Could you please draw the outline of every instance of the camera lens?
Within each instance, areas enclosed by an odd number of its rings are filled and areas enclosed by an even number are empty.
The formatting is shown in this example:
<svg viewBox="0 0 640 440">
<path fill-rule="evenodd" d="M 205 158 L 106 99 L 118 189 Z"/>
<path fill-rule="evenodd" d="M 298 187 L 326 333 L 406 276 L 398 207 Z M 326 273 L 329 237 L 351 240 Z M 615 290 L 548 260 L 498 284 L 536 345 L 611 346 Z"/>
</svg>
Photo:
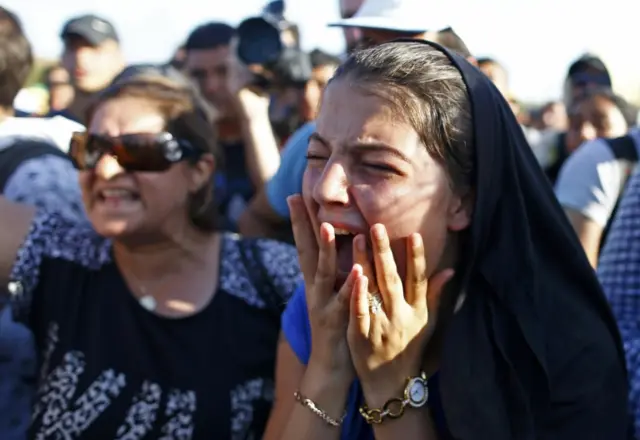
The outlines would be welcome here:
<svg viewBox="0 0 640 440">
<path fill-rule="evenodd" d="M 263 65 L 276 62 L 279 58 L 283 48 L 279 30 L 273 25 L 263 18 L 251 18 L 242 22 L 239 26 L 237 31 L 239 40 L 237 51 L 238 58 L 244 63 L 248 65 L 257 64 Z"/>
</svg>

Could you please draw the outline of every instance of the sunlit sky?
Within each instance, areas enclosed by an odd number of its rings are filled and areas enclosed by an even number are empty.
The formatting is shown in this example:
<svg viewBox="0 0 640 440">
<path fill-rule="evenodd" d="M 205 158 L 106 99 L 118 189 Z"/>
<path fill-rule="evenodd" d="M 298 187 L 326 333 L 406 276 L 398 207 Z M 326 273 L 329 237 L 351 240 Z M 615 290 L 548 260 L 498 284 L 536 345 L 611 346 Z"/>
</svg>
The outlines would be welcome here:
<svg viewBox="0 0 640 440">
<path fill-rule="evenodd" d="M 640 63 L 634 55 L 638 45 L 634 41 L 637 16 L 636 8 L 629 12 L 630 0 L 609 0 L 605 3 L 588 3 L 565 0 L 424 0 L 424 15 L 437 14 L 455 28 L 476 56 L 492 56 L 504 63 L 509 71 L 513 93 L 525 101 L 538 102 L 559 97 L 568 65 L 577 56 L 588 50 L 602 56 L 614 74 L 614 87 L 630 99 L 640 99 Z M 60 54 L 61 44 L 58 34 L 66 18 L 83 13 L 92 12 L 111 20 L 119 32 L 127 59 L 132 62 L 166 60 L 195 25 L 212 20 L 219 20 L 237 24 L 245 17 L 258 14 L 266 0 L 205 1 L 201 0 L 55 0 L 4 0 L 1 4 L 19 14 L 38 56 L 54 58 Z M 288 17 L 299 24 L 302 30 L 303 46 L 307 49 L 319 47 L 340 54 L 344 45 L 341 31 L 326 27 L 327 23 L 338 18 L 338 0 L 288 0 Z"/>
</svg>

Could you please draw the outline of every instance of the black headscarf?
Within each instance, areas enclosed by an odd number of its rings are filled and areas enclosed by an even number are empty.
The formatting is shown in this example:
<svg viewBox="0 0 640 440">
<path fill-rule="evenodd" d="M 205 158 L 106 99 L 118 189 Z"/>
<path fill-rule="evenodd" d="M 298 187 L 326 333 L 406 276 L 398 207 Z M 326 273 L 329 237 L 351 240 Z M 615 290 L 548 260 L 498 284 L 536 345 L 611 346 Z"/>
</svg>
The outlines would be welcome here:
<svg viewBox="0 0 640 440">
<path fill-rule="evenodd" d="M 595 274 L 507 102 L 484 74 L 461 57 L 432 42 L 424 42 L 445 53 L 460 72 L 466 85 L 472 110 L 476 158 L 475 206 L 469 240 L 462 251 L 466 300 L 447 330 L 441 367 L 442 400 L 449 429 L 454 438 L 465 440 L 603 439 L 609 440 L 626 438 L 628 430 L 626 369 L 621 341 L 616 324 Z"/>
</svg>

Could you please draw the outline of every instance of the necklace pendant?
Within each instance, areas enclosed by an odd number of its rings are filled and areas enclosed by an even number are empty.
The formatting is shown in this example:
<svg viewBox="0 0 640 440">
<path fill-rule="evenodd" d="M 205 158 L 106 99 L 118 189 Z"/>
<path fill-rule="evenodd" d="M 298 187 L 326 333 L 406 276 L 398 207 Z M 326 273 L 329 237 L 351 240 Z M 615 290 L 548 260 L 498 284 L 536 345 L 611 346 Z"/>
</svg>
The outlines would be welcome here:
<svg viewBox="0 0 640 440">
<path fill-rule="evenodd" d="M 144 308 L 149 311 L 155 311 L 155 310 L 157 306 L 157 302 L 154 297 L 153 297 L 149 295 L 146 295 L 139 298 L 139 304 Z"/>
</svg>

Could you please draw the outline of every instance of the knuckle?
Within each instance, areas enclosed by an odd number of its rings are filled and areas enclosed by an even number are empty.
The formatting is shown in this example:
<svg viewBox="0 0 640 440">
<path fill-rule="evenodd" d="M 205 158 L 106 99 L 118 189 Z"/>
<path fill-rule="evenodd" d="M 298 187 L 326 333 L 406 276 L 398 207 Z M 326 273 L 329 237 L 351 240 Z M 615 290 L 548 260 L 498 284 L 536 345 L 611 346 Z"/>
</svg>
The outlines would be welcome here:
<svg viewBox="0 0 640 440">
<path fill-rule="evenodd" d="M 425 272 L 420 270 L 415 272 L 414 273 L 412 282 L 415 285 L 422 287 L 422 286 L 426 286 L 428 282 L 428 278 Z"/>
<path fill-rule="evenodd" d="M 400 283 L 400 278 L 397 273 L 393 272 L 394 273 L 386 273 L 384 276 L 385 281 L 388 285 L 393 286 L 394 286 Z"/>
<path fill-rule="evenodd" d="M 324 265 L 319 265 L 319 266 L 316 272 L 316 282 L 323 283 L 329 282 L 333 280 L 335 277 L 333 271 L 331 271 L 329 267 L 327 267 Z"/>
</svg>

